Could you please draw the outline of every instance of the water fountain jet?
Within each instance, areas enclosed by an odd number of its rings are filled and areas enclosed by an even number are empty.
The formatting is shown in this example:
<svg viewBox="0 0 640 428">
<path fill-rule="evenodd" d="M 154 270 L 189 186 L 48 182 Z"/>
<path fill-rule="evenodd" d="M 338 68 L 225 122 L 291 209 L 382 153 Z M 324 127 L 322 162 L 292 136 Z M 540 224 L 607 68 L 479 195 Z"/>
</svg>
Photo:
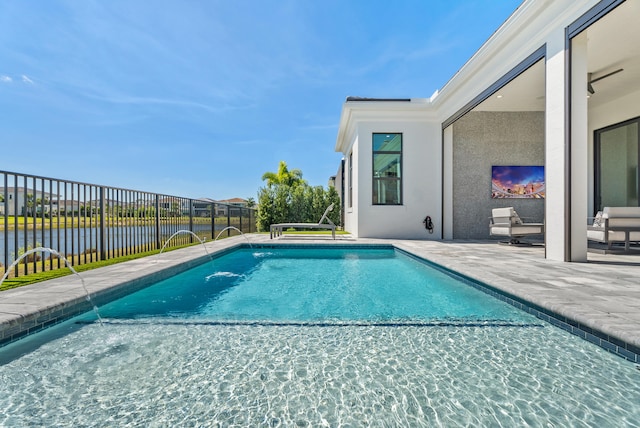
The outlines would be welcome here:
<svg viewBox="0 0 640 428">
<path fill-rule="evenodd" d="M 32 254 L 40 252 L 47 252 L 61 259 L 65 262 L 66 267 L 70 269 L 72 273 L 80 278 L 82 286 L 85 292 L 87 301 L 91 304 L 99 322 L 102 326 L 102 320 L 97 307 L 92 300 L 83 278 L 72 266 L 68 259 L 57 251 L 53 249 L 45 247 L 37 247 L 27 251 L 19 257 L 6 269 L 5 273 L 0 281 L 0 287 L 8 276 L 15 266 L 16 266 L 25 258 Z"/>
<path fill-rule="evenodd" d="M 204 249 L 206 254 L 212 259 L 211 255 L 208 252 L 204 242 L 198 235 L 193 232 L 188 230 L 183 229 L 176 232 L 167 239 L 164 244 L 162 248 L 158 254 L 158 258 L 160 256 L 170 241 L 176 236 L 180 234 L 188 233 L 195 237 L 202 245 Z M 156 257 L 156 261 L 157 263 L 157 259 Z"/>
<path fill-rule="evenodd" d="M 226 230 L 233 229 L 237 231 L 244 237 L 251 249 L 253 248 L 248 238 L 244 234 L 241 230 L 234 226 L 227 226 L 219 232 L 214 241 L 216 241 L 222 233 L 226 231 Z"/>
</svg>

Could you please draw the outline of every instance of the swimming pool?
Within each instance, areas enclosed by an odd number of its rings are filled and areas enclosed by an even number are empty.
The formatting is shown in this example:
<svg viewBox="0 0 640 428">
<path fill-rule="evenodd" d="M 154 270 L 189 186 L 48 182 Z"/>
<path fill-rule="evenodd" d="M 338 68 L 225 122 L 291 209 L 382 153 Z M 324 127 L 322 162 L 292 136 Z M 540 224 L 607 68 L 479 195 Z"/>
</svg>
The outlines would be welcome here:
<svg viewBox="0 0 640 428">
<path fill-rule="evenodd" d="M 0 425 L 112 425 L 153 426 L 205 424 L 227 426 L 457 426 L 461 425 L 546 426 L 633 426 L 640 418 L 640 371 L 628 362 L 487 295 L 447 274 L 394 250 L 286 249 L 238 250 L 100 308 L 105 325 L 90 322 L 93 315 L 89 313 L 43 333 L 50 338 L 31 336 L 2 350 L 6 363 L 0 367 Z M 16 356 L 31 343 L 36 344 L 26 355 Z"/>
</svg>

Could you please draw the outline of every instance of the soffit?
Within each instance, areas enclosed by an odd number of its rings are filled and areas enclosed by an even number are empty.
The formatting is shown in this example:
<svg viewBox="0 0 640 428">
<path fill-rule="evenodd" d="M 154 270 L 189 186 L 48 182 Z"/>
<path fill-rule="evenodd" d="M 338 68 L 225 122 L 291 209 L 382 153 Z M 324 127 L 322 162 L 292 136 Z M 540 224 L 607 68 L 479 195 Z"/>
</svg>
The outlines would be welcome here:
<svg viewBox="0 0 640 428">
<path fill-rule="evenodd" d="M 587 29 L 587 46 L 588 72 L 592 73 L 592 79 L 596 79 L 618 69 L 623 69 L 623 71 L 593 83 L 592 86 L 595 92 L 589 99 L 589 107 L 595 107 L 610 102 L 640 89 L 640 0 L 627 0 Z"/>
<path fill-rule="evenodd" d="M 640 17 L 640 0 L 627 0 L 587 29 L 587 48 L 588 72 L 592 74 L 592 80 L 619 69 L 623 71 L 593 83 L 592 86 L 595 92 L 589 99 L 589 107 L 596 107 L 610 102 L 640 89 Z M 474 111 L 545 111 L 545 68 L 544 61 L 540 61 L 533 66 L 474 109 Z"/>
<path fill-rule="evenodd" d="M 545 65 L 544 60 L 540 60 L 520 75 L 484 101 L 473 110 L 475 111 L 544 111 L 545 107 Z"/>
</svg>

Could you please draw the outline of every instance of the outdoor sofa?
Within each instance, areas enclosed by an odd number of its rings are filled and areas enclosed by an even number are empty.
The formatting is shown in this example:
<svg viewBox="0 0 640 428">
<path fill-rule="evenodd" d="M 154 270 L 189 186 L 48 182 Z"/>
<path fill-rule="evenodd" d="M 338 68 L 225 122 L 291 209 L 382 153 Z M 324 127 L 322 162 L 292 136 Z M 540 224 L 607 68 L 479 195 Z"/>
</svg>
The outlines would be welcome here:
<svg viewBox="0 0 640 428">
<path fill-rule="evenodd" d="M 603 211 L 598 212 L 591 225 L 587 226 L 587 236 L 588 240 L 607 244 L 608 249 L 612 248 L 613 243 L 618 242 L 624 242 L 626 252 L 630 251 L 630 242 L 635 242 L 640 241 L 640 207 L 604 207 Z"/>
</svg>

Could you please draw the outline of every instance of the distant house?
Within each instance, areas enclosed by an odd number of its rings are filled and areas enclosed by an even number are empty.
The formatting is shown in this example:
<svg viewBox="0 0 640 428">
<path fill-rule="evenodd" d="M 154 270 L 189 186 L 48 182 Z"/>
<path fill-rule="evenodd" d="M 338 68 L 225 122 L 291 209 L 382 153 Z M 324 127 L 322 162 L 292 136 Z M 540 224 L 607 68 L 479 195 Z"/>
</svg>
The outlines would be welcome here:
<svg viewBox="0 0 640 428">
<path fill-rule="evenodd" d="M 216 201 L 212 199 L 208 198 L 200 198 L 193 201 L 193 208 L 195 217 L 211 217 L 211 211 Z"/>
<path fill-rule="evenodd" d="M 228 214 L 227 208 L 234 207 L 246 208 L 248 205 L 248 201 L 244 199 L 240 198 L 230 198 L 232 199 L 221 200 L 215 201 L 219 204 L 216 207 L 216 216 L 227 216 Z M 233 216 L 233 209 L 231 213 Z"/>
<path fill-rule="evenodd" d="M 5 192 L 4 188 L 0 188 L 0 195 L 3 196 L 4 202 L 0 202 L 0 213 L 10 215 L 32 215 L 36 212 L 42 212 L 43 208 L 45 213 L 49 213 L 49 203 L 52 198 L 52 194 L 38 190 L 22 187 L 7 187 Z"/>
<path fill-rule="evenodd" d="M 62 214 L 72 215 L 80 212 L 80 202 L 76 200 L 68 200 L 58 199 L 52 201 L 53 213 L 55 214 L 64 215 Z"/>
<path fill-rule="evenodd" d="M 181 198 L 173 197 L 165 197 L 159 199 L 158 204 L 161 213 L 166 212 L 170 216 L 189 215 L 190 210 L 189 205 L 189 200 Z"/>
<path fill-rule="evenodd" d="M 233 198 L 224 200 L 219 200 L 216 202 L 223 204 L 231 205 L 232 206 L 247 207 L 247 205 L 248 201 L 244 199 L 240 198 Z"/>
</svg>

